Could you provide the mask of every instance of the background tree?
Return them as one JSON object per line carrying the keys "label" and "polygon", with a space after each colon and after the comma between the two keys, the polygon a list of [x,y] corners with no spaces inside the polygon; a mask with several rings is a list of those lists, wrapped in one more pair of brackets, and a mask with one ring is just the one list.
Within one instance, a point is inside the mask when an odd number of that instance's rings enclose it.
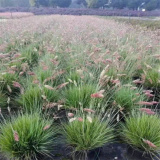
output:
{"label": "background tree", "polygon": [[115,8],[122,9],[126,7],[127,7],[128,1],[130,0],[112,0],[110,4],[111,7]]}
{"label": "background tree", "polygon": [[102,7],[104,7],[107,3],[108,5],[108,0],[98,0],[97,4],[96,5],[97,8]]}
{"label": "background tree", "polygon": [[37,0],[29,0],[30,6],[33,7],[38,7],[39,5],[39,1]]}
{"label": "background tree", "polygon": [[58,1],[56,0],[49,0],[49,5],[53,7],[56,7],[58,4],[57,5]]}
{"label": "background tree", "polygon": [[17,7],[29,7],[30,6],[29,1],[30,0],[13,0],[14,6]]}
{"label": "background tree", "polygon": [[144,1],[145,0],[128,0],[128,8],[130,9],[137,10],[141,5]]}
{"label": "background tree", "polygon": [[42,6],[46,7],[50,6],[50,1],[48,0],[38,0],[40,6]]}
{"label": "background tree", "polygon": [[59,7],[66,8],[70,6],[72,1],[73,0],[56,0],[58,1],[57,4]]}
{"label": "background tree", "polygon": [[119,9],[128,8],[134,10],[136,10],[140,8],[144,8],[149,11],[157,9],[160,9],[160,0],[0,0],[0,7],[30,7],[28,6],[35,7],[40,7],[38,6],[46,7],[54,7],[58,6],[64,8],[66,8],[70,6],[72,2],[79,4],[83,4],[84,5],[79,5],[79,7],[83,6],[88,6],[88,8],[98,8],[103,7],[107,4],[108,7],[111,7]]}
{"label": "background tree", "polygon": [[14,5],[13,0],[0,0],[0,6],[2,7],[6,7],[10,6],[10,7]]}
{"label": "background tree", "polygon": [[0,7],[29,7],[30,5],[29,4],[29,0],[0,0]]}
{"label": "background tree", "polygon": [[98,0],[86,0],[88,8],[96,8],[96,6],[98,2]]}
{"label": "background tree", "polygon": [[145,9],[149,11],[159,8],[160,0],[149,0],[147,4],[146,2]]}
{"label": "background tree", "polygon": [[70,6],[72,2],[72,0],[49,0],[49,5],[54,7],[58,6],[64,8],[66,8]]}
{"label": "background tree", "polygon": [[77,0],[77,4],[84,4],[82,5],[87,6],[87,4],[86,0]]}

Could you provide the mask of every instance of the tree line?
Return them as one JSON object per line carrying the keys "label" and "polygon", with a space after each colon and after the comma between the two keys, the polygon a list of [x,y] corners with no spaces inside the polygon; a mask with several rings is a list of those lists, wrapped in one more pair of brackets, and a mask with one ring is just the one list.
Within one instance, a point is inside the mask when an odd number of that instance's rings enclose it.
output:
{"label": "tree line", "polygon": [[58,6],[59,7],[66,8],[70,6],[72,2],[72,0],[29,0],[31,6],[34,7],[44,6],[45,7],[57,7]]}
{"label": "tree line", "polygon": [[[152,11],[150,10],[160,9],[160,0],[86,0],[88,7],[93,8],[106,7],[110,7],[120,9],[128,8],[133,10],[137,10],[141,8],[143,8],[147,10]],[[80,1],[85,4],[84,0],[77,0]]]}
{"label": "tree line", "polygon": [[150,10],[159,9],[160,9],[160,0],[0,0],[0,7],[38,7],[42,6],[43,7],[57,7],[66,8],[70,6],[73,2],[79,4],[83,5],[84,7],[93,8],[98,8],[102,7],[105,8],[109,8],[111,7],[117,9],[121,9],[128,8],[134,10],[136,10],[140,8],[143,8],[150,11]]}

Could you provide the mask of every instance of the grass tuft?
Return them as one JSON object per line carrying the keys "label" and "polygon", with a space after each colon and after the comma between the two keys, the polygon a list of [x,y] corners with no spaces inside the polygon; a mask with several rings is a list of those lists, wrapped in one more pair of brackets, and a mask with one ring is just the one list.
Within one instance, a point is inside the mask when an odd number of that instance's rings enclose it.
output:
{"label": "grass tuft", "polygon": [[77,108],[81,107],[81,106],[85,108],[85,107],[89,107],[88,106],[91,101],[91,94],[96,93],[96,86],[94,85],[88,84],[84,84],[86,85],[77,86],[73,86],[66,90],[64,94],[65,94],[66,104],[66,106],[70,107],[74,107]]}
{"label": "grass tuft", "polygon": [[110,126],[108,122],[103,122],[99,119],[95,118],[92,118],[92,122],[87,119],[87,117],[83,117],[83,121],[81,121],[77,119],[64,125],[64,136],[65,134],[67,144],[73,147],[74,151],[85,152],[101,147],[108,143],[112,142],[114,137],[113,130]]}
{"label": "grass tuft", "polygon": [[20,115],[17,117],[12,119],[4,124],[3,123],[0,127],[0,148],[2,152],[6,157],[10,159],[24,160],[29,160],[37,158],[40,156],[44,156],[42,155],[48,156],[50,155],[50,151],[53,150],[53,145],[55,144],[56,132],[57,132],[55,128],[56,127],[50,126],[52,125],[52,121],[46,120],[39,115],[39,114],[36,113],[32,115],[24,114],[26,115]]}
{"label": "grass tuft", "polygon": [[[160,119],[158,115],[147,115],[146,113],[142,113],[138,112],[138,113],[134,111],[130,116],[131,117],[126,118],[126,122],[125,124],[121,124],[121,129],[120,133],[122,137],[123,141],[132,146],[132,147],[150,154],[159,153],[160,149]],[[153,146],[150,145],[152,142]],[[146,142],[151,142],[150,144]]]}
{"label": "grass tuft", "polygon": [[138,106],[136,103],[138,103],[140,101],[144,101],[145,97],[142,93],[140,89],[131,89],[131,87],[130,87],[123,86],[119,88],[117,89],[119,90],[115,91],[115,95],[114,99],[117,107],[120,109],[122,109],[126,114],[126,112],[130,112],[134,109],[139,107]]}
{"label": "grass tuft", "polygon": [[31,87],[27,88],[27,89],[24,94],[20,95],[19,99],[18,100],[19,104],[23,106],[22,107],[26,110],[25,111],[31,112],[34,111],[38,109],[42,109],[43,101],[42,96],[42,92],[40,88],[38,87]]}

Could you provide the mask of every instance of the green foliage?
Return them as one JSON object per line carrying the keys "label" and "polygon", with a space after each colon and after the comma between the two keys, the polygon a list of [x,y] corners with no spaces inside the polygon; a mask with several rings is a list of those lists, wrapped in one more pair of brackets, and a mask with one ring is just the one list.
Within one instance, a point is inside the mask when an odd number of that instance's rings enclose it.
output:
{"label": "green foliage", "polygon": [[42,91],[47,98],[47,101],[52,102],[56,102],[60,99],[60,95],[58,91],[56,90],[50,90],[44,87],[43,89],[42,87]]}
{"label": "green foliage", "polygon": [[88,8],[95,8],[98,2],[98,0],[86,0]]}
{"label": "green foliage", "polygon": [[66,81],[70,80],[74,82],[75,81],[77,83],[81,82],[82,78],[81,80],[81,77],[79,73],[75,71],[76,72],[73,71],[71,72],[70,73],[66,75]]}
{"label": "green foliage", "polygon": [[143,27],[150,28],[148,29],[155,30],[160,29],[160,21],[152,20],[151,18],[150,20],[144,19],[146,20],[140,19],[128,19],[120,18],[116,18],[116,21],[120,22],[124,22],[128,24],[130,24],[134,26],[138,26],[136,25]]}
{"label": "green foliage", "polygon": [[77,0],[77,4],[82,4],[86,6],[87,5],[86,0]]}
{"label": "green foliage", "polygon": [[102,121],[96,118],[92,118],[92,123],[88,121],[89,120],[85,117],[83,117],[83,121],[81,122],[76,119],[75,121],[65,124],[64,125],[64,136],[65,134],[67,144],[73,147],[74,151],[78,151],[83,152],[95,149],[99,147],[101,147],[107,143],[108,143],[112,142],[114,137],[113,130],[110,126],[108,122],[104,121]]}
{"label": "green foliage", "polygon": [[1,0],[0,2],[0,6],[4,7],[9,6],[13,6],[13,1],[11,0]]}
{"label": "green foliage", "polygon": [[16,81],[18,78],[17,74],[14,74],[6,73],[2,75],[1,78],[1,88],[3,85],[6,89],[6,85],[8,85],[12,86],[13,81]]}
{"label": "green foliage", "polygon": [[64,8],[69,7],[72,1],[70,0],[57,0],[57,6]]}
{"label": "green foliage", "polygon": [[[144,97],[145,98],[141,91],[142,90],[136,89],[131,89],[131,87],[121,86],[123,87],[118,88],[116,92],[115,90],[115,95],[114,99],[116,104],[119,109],[123,109],[125,113],[126,112],[130,112],[134,109],[138,107],[136,103],[138,103],[140,101],[144,101]],[[140,95],[135,95],[138,94]]]}
{"label": "green foliage", "polygon": [[96,7],[104,7],[107,3],[108,5],[108,0],[98,0]]}
{"label": "green foliage", "polygon": [[[122,136],[122,139],[128,144],[137,149],[139,149],[148,153],[152,153],[159,152],[160,148],[160,119],[158,115],[146,115],[148,114],[138,112],[138,113],[134,111],[130,117],[126,118],[126,122],[125,124],[121,124],[121,130],[120,132]],[[152,147],[145,143],[145,140],[147,140],[153,143],[157,147]]]}
{"label": "green foliage", "polygon": [[56,90],[50,90],[44,87],[40,88],[39,86],[32,86],[32,85],[28,87],[24,93],[25,94],[20,95],[20,96],[18,100],[19,103],[26,111],[31,112],[38,110],[41,110],[43,106],[43,102],[45,101],[42,96],[45,96],[47,102],[57,102],[59,100],[60,96],[58,91]]}
{"label": "green foliage", "polygon": [[126,7],[130,9],[137,10],[139,8],[145,8],[145,9],[150,11],[151,10],[158,9],[160,6],[160,1],[158,0],[111,0],[110,6],[115,8],[122,9]]}
{"label": "green foliage", "polygon": [[1,91],[0,94],[0,107],[2,108],[6,108],[7,106],[7,98]]}
{"label": "green foliage", "polygon": [[39,52],[38,54],[38,49],[33,46],[30,46],[26,48],[21,51],[22,53],[22,57],[25,57],[25,60],[29,65],[31,67],[35,66],[37,64],[40,57]]}
{"label": "green foliage", "polygon": [[160,6],[159,6],[160,2],[159,0],[150,0],[149,2],[148,0],[148,4],[147,2],[145,6],[146,10],[150,11],[158,8],[156,7],[159,7],[160,7]]}
{"label": "green foliage", "polygon": [[31,112],[37,110],[42,109],[43,104],[42,93],[41,89],[39,87],[35,87],[31,86],[27,88],[24,94],[20,95],[20,98],[18,100],[19,104],[22,105],[22,106],[26,111]]}
{"label": "green foliage", "polygon": [[37,0],[40,6],[41,5],[47,7],[49,6],[49,0]]}
{"label": "green foliage", "polygon": [[127,5],[127,0],[111,0],[111,2],[110,6],[112,6],[114,8],[122,9],[126,7]]}
{"label": "green foliage", "polygon": [[[48,78],[52,76],[53,72],[53,71],[49,69],[50,70],[45,71],[40,67],[38,67],[38,68],[34,70],[34,72],[37,76],[37,77],[40,82],[41,83],[42,83]],[[50,81],[49,80],[49,82],[50,82]]]}
{"label": "green foliage", "polygon": [[[0,77],[0,84],[2,92],[6,94],[6,95],[15,96],[16,96],[17,93],[19,93],[19,89],[14,87],[13,86],[13,81],[18,81],[18,76],[19,75],[15,74],[6,73]],[[12,91],[11,94],[8,88],[9,87],[10,87]]]}
{"label": "green foliage", "polygon": [[110,67],[106,74],[108,75],[106,76],[108,76],[112,79],[116,79],[117,77],[118,71],[115,66],[111,66],[113,67]]}
{"label": "green foliage", "polygon": [[[53,125],[52,127],[52,121],[46,120],[43,118],[37,113],[36,113],[32,115],[24,114],[26,115],[20,115],[17,117],[13,118],[9,121],[3,124],[1,124],[0,129],[0,148],[4,155],[5,156],[10,159],[25,160],[37,159],[40,156],[46,156],[50,155],[51,150],[53,150],[53,146],[55,145],[56,139],[55,141],[56,135],[56,129]],[[51,127],[46,130],[43,128],[47,126]],[[16,141],[15,136],[17,136],[17,140]],[[19,135],[15,135],[15,131],[17,134]]]}
{"label": "green foliage", "polygon": [[29,7],[29,0],[0,0],[0,7]]}
{"label": "green foliage", "polygon": [[55,7],[58,6],[64,8],[69,7],[72,1],[70,0],[30,0],[30,5],[33,6],[37,6],[35,7],[42,6],[47,7],[51,6]]}
{"label": "green foliage", "polygon": [[137,10],[140,5],[142,4],[142,0],[132,0],[128,1],[128,8],[135,10]]}
{"label": "green foliage", "polygon": [[158,70],[152,69],[145,72],[146,79],[145,77],[145,85],[149,87],[159,87],[160,85],[159,78],[160,80],[160,74]]}
{"label": "green foliage", "polygon": [[38,6],[38,1],[36,0],[29,0],[30,5],[31,7]]}
{"label": "green foliage", "polygon": [[[69,122],[63,126],[67,144],[77,151],[85,153],[112,141],[113,137],[113,130],[106,119],[110,118],[114,122],[112,127],[122,119],[124,120],[124,133],[122,137],[126,134],[125,142],[139,149],[144,149],[157,151],[155,147],[148,146],[149,141],[153,142],[159,150],[159,138],[155,132],[160,132],[153,127],[154,132],[147,127],[154,124],[147,121],[144,125],[147,129],[149,133],[140,124],[147,120],[141,117],[138,122],[134,119],[137,115],[132,116],[131,122],[127,123],[127,128],[125,122],[125,118],[130,116],[132,110],[140,110],[141,104],[152,105],[158,108],[158,91],[153,87],[159,85],[159,52],[158,40],[155,34],[156,32],[148,31],[138,28],[138,33],[136,28],[126,24],[122,24],[110,19],[106,21],[105,19],[92,17],[75,18],[67,16],[34,16],[19,20],[12,20],[12,26],[16,26],[16,21],[21,21],[25,23],[16,28],[9,27],[11,22],[7,21],[3,24],[2,29],[3,33],[1,42],[3,51],[0,55],[0,65],[2,73],[0,77],[0,107],[5,117],[13,117],[15,113],[20,112],[25,114],[12,119],[8,122],[1,116],[4,123],[0,125],[0,150],[8,159],[23,160],[47,159],[47,157],[40,156],[48,154],[48,144],[52,143],[50,139],[44,142],[43,141],[48,135],[42,137],[44,130],[43,120],[46,122],[45,125],[51,125],[48,120],[36,118],[44,115],[48,118],[56,119],[57,122],[64,122],[69,116]],[[125,131],[130,127],[130,123],[133,129],[137,133],[130,137],[132,132]],[[128,141],[136,135],[142,136],[141,140]],[[157,116],[156,128],[159,120],[157,115],[147,115],[151,122],[151,117]],[[4,27],[12,30],[9,34]],[[28,25],[34,28],[26,28],[25,22]],[[13,139],[17,132],[18,140]],[[135,128],[136,124],[140,126],[140,129]],[[49,150],[53,150],[52,146],[49,146]],[[135,86],[134,83],[141,83]],[[36,20],[35,26],[32,24]],[[74,26],[70,23],[74,21]],[[17,38],[16,33],[20,33]],[[135,120],[135,125],[131,123]],[[40,141],[40,146],[36,143]],[[8,91],[11,87],[12,92]],[[22,40],[14,40],[18,38]],[[80,111],[83,115],[79,115]],[[43,146],[47,144],[46,148]],[[66,27],[63,27],[65,23]],[[8,50],[6,50],[9,44]],[[155,137],[157,137],[158,143]],[[14,57],[17,52],[18,54]]]}
{"label": "green foliage", "polygon": [[87,108],[91,101],[91,94],[95,93],[96,91],[96,86],[91,84],[84,84],[86,85],[76,86],[71,86],[68,90],[67,88],[64,94],[66,103],[66,106],[71,107],[79,108],[81,106],[85,108],[86,106]]}
{"label": "green foliage", "polygon": [[[131,9],[136,10],[140,7],[140,8],[142,7],[149,11],[152,10],[160,8],[160,0],[77,0],[76,3],[79,4],[84,4],[82,5],[87,6],[90,8],[95,8],[104,7],[107,5],[114,8],[122,9],[127,7],[127,8]],[[54,7],[58,6],[64,8],[71,6],[72,0],[0,0],[0,7],[29,7],[29,5],[32,7],[40,7],[38,6],[48,7],[52,6]]]}

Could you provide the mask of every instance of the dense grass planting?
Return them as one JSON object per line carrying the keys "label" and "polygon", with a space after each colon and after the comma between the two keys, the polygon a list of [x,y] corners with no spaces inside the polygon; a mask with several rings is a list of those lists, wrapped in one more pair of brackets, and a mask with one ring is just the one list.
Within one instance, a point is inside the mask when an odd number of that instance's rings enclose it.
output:
{"label": "dense grass planting", "polygon": [[132,25],[135,26],[139,25],[139,26],[147,28],[154,30],[160,29],[160,22],[158,18],[157,17],[157,21],[155,17],[155,19],[153,18],[149,18],[151,19],[147,18],[142,19],[144,18],[140,19],[142,18],[137,19],[139,18],[135,19],[133,17],[133,19],[130,17],[126,18],[115,18],[116,20],[120,22],[124,22]]}
{"label": "dense grass planting", "polygon": [[[159,115],[160,72],[159,67],[160,61],[159,46],[160,38],[158,34],[158,30],[153,30],[147,29],[147,32],[139,26],[135,27],[131,25],[107,18],[86,16],[65,16],[55,15],[53,16],[34,16],[17,19],[10,19],[0,24],[0,114],[1,118],[0,133],[0,151],[2,155],[9,159],[28,160],[56,159],[58,152],[54,149],[61,150],[69,149],[67,158],[72,159],[87,160],[90,153],[98,151],[98,155],[102,153],[101,150],[113,143],[124,143],[144,153],[149,154],[153,157],[159,153],[160,149],[159,139],[160,135],[159,127],[160,122]],[[111,146],[111,151],[104,151],[109,153],[113,150]]]}

